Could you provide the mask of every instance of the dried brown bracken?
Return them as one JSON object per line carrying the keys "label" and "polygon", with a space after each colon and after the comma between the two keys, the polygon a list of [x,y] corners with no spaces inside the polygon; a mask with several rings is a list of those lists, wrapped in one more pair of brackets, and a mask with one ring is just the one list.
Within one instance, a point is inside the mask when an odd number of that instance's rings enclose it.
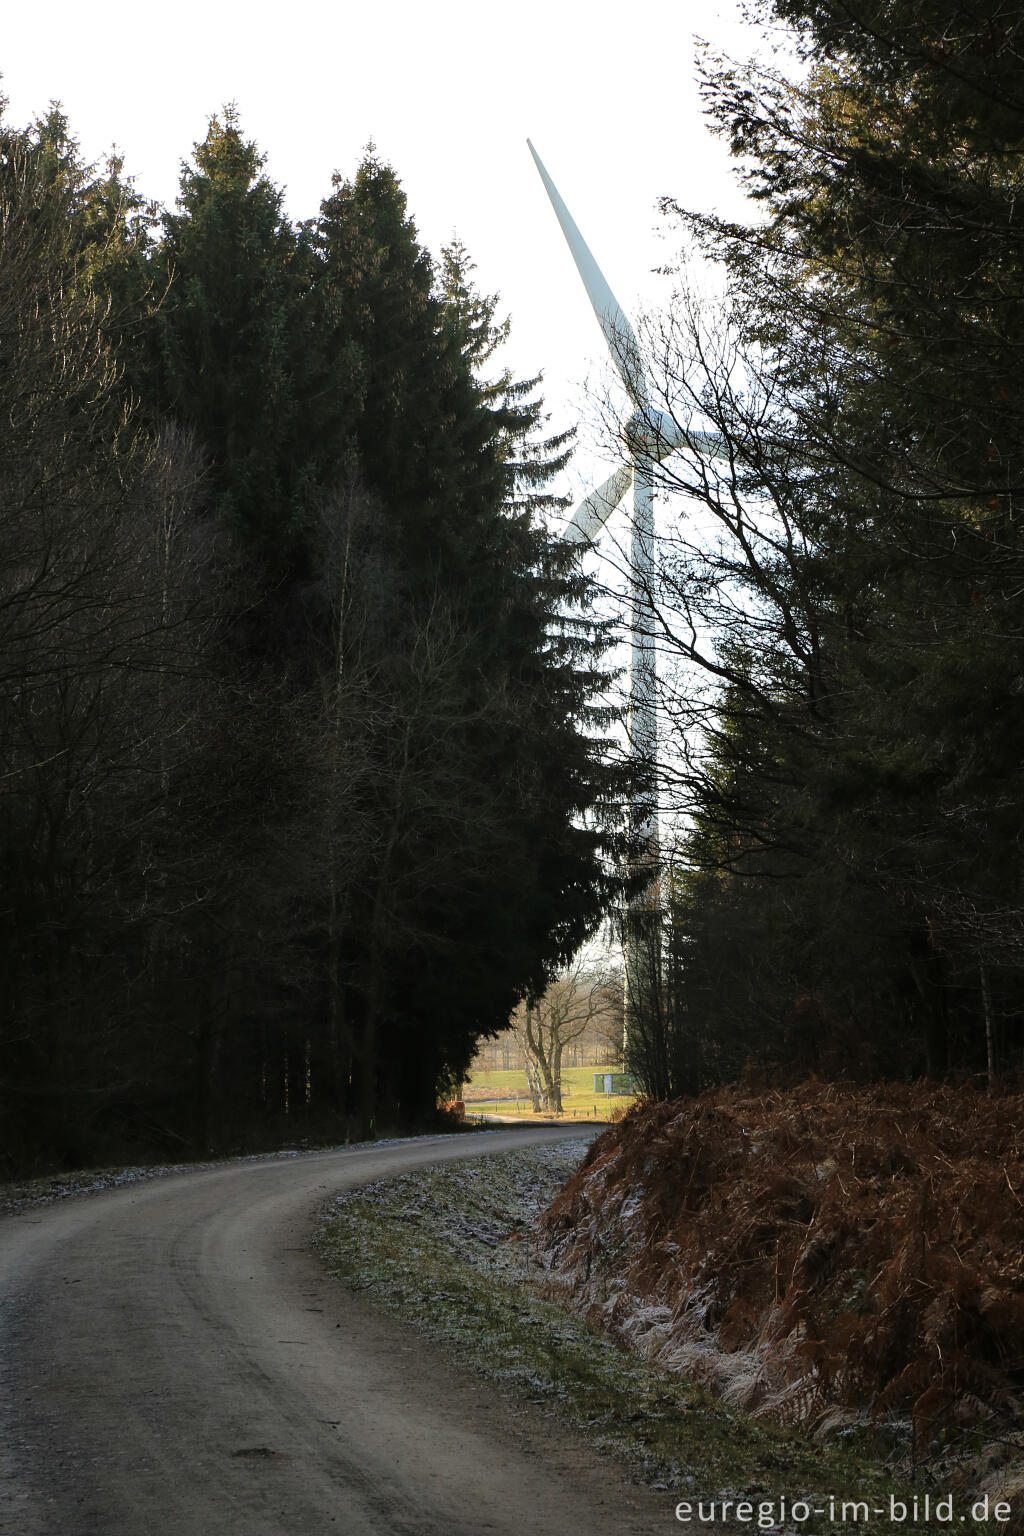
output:
{"label": "dried brown bracken", "polygon": [[921,1084],[857,1088],[810,1083],[782,1093],[735,1087],[676,1102],[642,1105],[595,1141],[586,1159],[543,1217],[537,1248],[549,1292],[561,1294],[659,1365],[694,1375],[737,1405],[788,1423],[810,1424],[843,1410],[909,1415],[919,1433],[940,1421],[969,1422],[992,1412],[1015,1417],[1024,1369],[1024,1096],[990,1097],[972,1090]]}

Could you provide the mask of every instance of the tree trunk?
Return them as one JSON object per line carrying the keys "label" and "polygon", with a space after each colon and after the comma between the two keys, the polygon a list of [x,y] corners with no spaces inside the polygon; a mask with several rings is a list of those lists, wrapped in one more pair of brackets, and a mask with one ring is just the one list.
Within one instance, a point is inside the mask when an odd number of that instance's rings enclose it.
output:
{"label": "tree trunk", "polygon": [[552,1046],[551,1059],[551,1102],[550,1107],[553,1113],[563,1113],[561,1077],[561,1068],[563,1048],[562,1043],[557,1043]]}
{"label": "tree trunk", "polygon": [[528,1087],[531,1099],[532,1108],[534,1113],[540,1113],[542,1108],[540,1082],[538,1070],[535,1062],[527,1055],[525,1067]]}

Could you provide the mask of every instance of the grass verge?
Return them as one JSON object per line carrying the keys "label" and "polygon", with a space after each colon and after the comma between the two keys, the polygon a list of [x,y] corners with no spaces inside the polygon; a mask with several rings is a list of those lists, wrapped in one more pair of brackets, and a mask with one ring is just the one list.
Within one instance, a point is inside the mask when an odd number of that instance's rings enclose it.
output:
{"label": "grass verge", "polygon": [[493,1117],[539,1124],[549,1123],[578,1124],[582,1130],[587,1124],[598,1127],[616,1117],[620,1118],[636,1102],[631,1097],[607,1095],[599,1098],[594,1096],[585,1101],[570,1100],[564,1105],[561,1115],[548,1111],[533,1112],[528,1097],[520,1100],[474,1100],[466,1103],[467,1122],[472,1123],[474,1117]]}
{"label": "grass verge", "polygon": [[521,1069],[476,1069],[465,1083],[462,1093],[468,1115],[481,1113],[538,1122],[555,1119],[571,1123],[575,1120],[605,1121],[636,1103],[636,1095],[612,1095],[594,1092],[594,1079],[596,1074],[621,1071],[621,1063],[613,1064],[607,1066],[563,1068],[561,1074],[563,1109],[562,1116],[553,1116],[548,1112],[533,1114],[525,1071]]}
{"label": "grass verge", "polygon": [[[541,1272],[529,1241],[533,1224],[582,1156],[581,1144],[562,1142],[404,1174],[336,1197],[324,1209],[314,1245],[330,1274],[445,1347],[446,1358],[482,1373],[504,1392],[536,1405],[586,1434],[592,1444],[624,1461],[633,1480],[664,1491],[672,1501],[751,1501],[754,1518],[741,1524],[715,1519],[716,1528],[826,1533],[852,1526],[934,1533],[937,1522],[910,1519],[915,1493],[922,1511],[925,1492],[933,1502],[945,1491],[925,1482],[909,1491],[886,1464],[885,1447],[859,1429],[828,1445],[765,1425],[721,1404],[679,1377],[660,1373],[536,1292]],[[789,1512],[800,1498],[823,1513],[758,1524],[759,1503],[779,1512],[783,1497]],[[953,1525],[961,1531],[1003,1529],[991,1519],[976,1526],[968,1504],[954,1502]],[[869,1519],[829,1512],[832,1498],[837,1512],[844,1501],[864,1501]],[[890,1499],[907,1504],[907,1518],[892,1522]]]}

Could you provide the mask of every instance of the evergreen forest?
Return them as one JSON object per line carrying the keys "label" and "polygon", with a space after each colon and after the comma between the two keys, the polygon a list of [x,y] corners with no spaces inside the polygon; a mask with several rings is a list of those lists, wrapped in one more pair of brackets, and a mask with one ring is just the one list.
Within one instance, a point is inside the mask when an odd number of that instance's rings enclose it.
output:
{"label": "evergreen forest", "polygon": [[537,379],[513,379],[497,356],[508,329],[458,241],[435,261],[419,243],[397,175],[369,148],[351,179],[337,174],[315,217],[296,225],[232,107],[215,116],[184,168],[174,211],[147,205],[116,158],[99,170],[84,164],[68,122],[57,107],[24,130],[0,118],[0,857],[3,869],[0,958],[0,1165],[9,1169],[88,1164],[130,1155],[183,1157],[430,1125],[445,1086],[459,1080],[480,1037],[503,1026],[521,996],[538,992],[599,922],[611,889],[608,856],[622,785],[602,757],[607,636],[591,617],[586,583],[544,526],[570,442],[547,432]]}
{"label": "evergreen forest", "polygon": [[[419,242],[397,174],[369,147],[353,176],[336,175],[315,216],[295,223],[232,107],[218,114],[184,166],[174,211],[147,204],[118,160],[90,168],[57,108],[25,129],[0,121],[0,1167],[19,1169],[135,1155],[189,1156],[427,1125],[478,1046],[548,988],[631,889],[620,873],[630,781],[612,751],[612,631],[595,586],[549,529],[567,509],[551,491],[573,444],[547,429],[539,378],[515,379],[500,361],[508,326],[457,240],[434,258]],[[1024,414],[1024,7],[997,0],[756,0],[755,25],[785,44],[772,63],[738,63],[704,49],[698,64],[707,120],[729,145],[752,212],[744,223],[663,199],[665,222],[718,266],[722,291],[709,301],[678,267],[671,302],[641,330],[658,407],[696,438],[655,467],[661,525],[655,600],[662,688],[660,933],[643,999],[631,1009],[628,1063],[647,1097],[664,1099],[738,1080],[937,1078],[996,1086],[1018,1075],[1024,1056]]]}
{"label": "evergreen forest", "polygon": [[708,119],[728,143],[754,213],[747,223],[699,214],[666,198],[664,215],[721,266],[726,297],[710,307],[680,271],[674,308],[648,329],[651,364],[677,422],[717,430],[722,456],[677,455],[661,468],[666,491],[685,492],[698,511],[663,535],[659,596],[674,754],[664,762],[665,794],[685,814],[664,879],[666,913],[656,1009],[634,1051],[641,1074],[658,1098],[737,1078],[746,1068],[779,1081],[809,1073],[861,1081],[928,1076],[995,1085],[1019,1072],[1024,1044],[1024,533],[1021,476],[1024,471],[1024,226],[1015,203],[1024,186],[1023,8],[999,0],[776,0],[759,8],[760,27],[786,42],[773,64],[740,64],[705,51],[698,64]]}

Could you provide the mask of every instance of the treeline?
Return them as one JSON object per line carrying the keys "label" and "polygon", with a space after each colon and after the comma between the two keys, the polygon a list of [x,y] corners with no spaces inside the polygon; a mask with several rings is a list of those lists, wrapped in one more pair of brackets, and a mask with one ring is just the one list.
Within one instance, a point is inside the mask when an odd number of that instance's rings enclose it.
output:
{"label": "treeline", "polygon": [[59,111],[23,131],[0,120],[0,1152],[3,1168],[269,1145],[282,1136],[336,1136],[428,1121],[439,1086],[461,1076],[480,1037],[504,1025],[520,996],[541,989],[595,925],[608,899],[605,821],[619,788],[599,756],[604,637],[587,616],[587,587],[543,531],[549,482],[571,445],[546,433],[536,380],[514,381],[494,357],[507,331],[457,243],[436,264],[418,242],[397,177],[370,149],[351,180],[337,176],[316,217],[295,225],[230,108],[185,164],[175,211],[147,205],[115,160],[99,173],[85,165]]}
{"label": "treeline", "polygon": [[768,1072],[989,1078],[1019,1071],[1024,1045],[1024,532],[1024,223],[1018,203],[1024,188],[1023,11],[992,0],[964,7],[953,0],[776,0],[761,13],[766,28],[785,22],[804,68],[787,72],[704,58],[703,87],[712,122],[728,138],[761,216],[748,225],[666,209],[725,266],[729,299],[713,313],[686,296],[649,335],[677,421],[718,428],[724,457],[669,459],[662,470],[704,507],[665,545],[660,593],[666,646],[681,663],[667,705],[675,725],[666,786],[689,819],[665,878],[666,918],[657,1004],[633,1048],[646,1082],[659,1096],[729,1079],[751,1064]]}

